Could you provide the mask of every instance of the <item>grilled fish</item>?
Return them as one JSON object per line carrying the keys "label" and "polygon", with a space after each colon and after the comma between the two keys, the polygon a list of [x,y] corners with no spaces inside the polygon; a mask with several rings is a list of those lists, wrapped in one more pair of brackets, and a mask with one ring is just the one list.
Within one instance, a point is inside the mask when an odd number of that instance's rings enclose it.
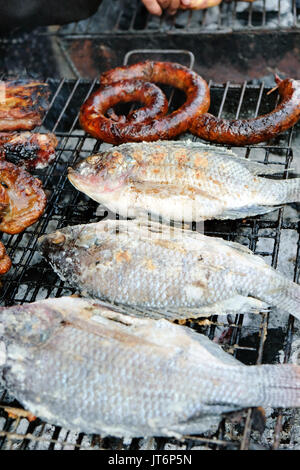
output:
{"label": "grilled fish", "polygon": [[227,354],[214,342],[186,327],[173,324],[164,320],[140,319],[126,316],[103,307],[94,301],[68,297],[64,297],[0,309],[0,374],[6,387],[30,412],[48,422],[70,429],[87,433],[131,437],[159,435],[166,436],[201,433],[218,423],[222,414],[248,407],[264,406],[279,407],[300,407],[300,367],[296,365],[274,365],[246,366]]}
{"label": "grilled fish", "polygon": [[300,286],[287,279],[271,267],[261,258],[242,245],[190,231],[152,222],[150,226],[144,221],[124,221],[108,220],[104,222],[67,227],[40,238],[40,249],[60,277],[84,294],[123,306],[126,312],[159,318],[163,317],[170,319],[188,318],[218,314],[243,313],[263,310],[270,306],[277,307],[300,318]]}
{"label": "grilled fish", "polygon": [[300,201],[300,178],[285,180],[274,180],[257,175],[271,174],[276,171],[263,164],[253,162],[237,156],[231,151],[217,147],[189,141],[183,142],[162,141],[151,143],[127,143],[98,154],[90,156],[79,163],[74,169],[70,168],[68,178],[75,187],[96,201],[103,204],[112,211],[127,217],[136,217],[149,213],[167,220],[183,220],[187,222],[209,219],[236,219],[266,213],[285,203]]}

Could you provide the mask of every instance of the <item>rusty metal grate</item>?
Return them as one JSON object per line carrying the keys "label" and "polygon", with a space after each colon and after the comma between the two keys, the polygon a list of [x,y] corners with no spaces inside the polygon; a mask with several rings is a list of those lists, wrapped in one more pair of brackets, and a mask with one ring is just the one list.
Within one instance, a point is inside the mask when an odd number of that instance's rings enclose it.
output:
{"label": "rusty metal grate", "polygon": [[[55,162],[45,170],[37,172],[49,194],[46,212],[37,223],[21,234],[13,236],[2,234],[1,237],[13,262],[13,269],[3,278],[0,296],[1,304],[11,305],[17,303],[33,302],[37,299],[71,294],[75,291],[59,278],[37,252],[37,238],[60,227],[99,220],[106,216],[105,207],[101,216],[96,203],[74,189],[66,178],[67,168],[80,158],[97,151],[107,145],[86,135],[78,126],[78,111],[80,106],[97,85],[97,81],[47,79],[52,93],[51,105],[40,130],[55,132],[59,140]],[[21,407],[13,398],[0,388],[0,449],[159,449],[222,449],[289,448],[300,444],[300,439],[293,430],[300,418],[298,410],[272,410],[268,418],[268,428],[263,439],[255,429],[255,411],[245,410],[234,422],[229,418],[224,419],[214,435],[196,436],[185,436],[182,441],[164,438],[124,440],[97,436],[88,436],[68,431],[37,420],[30,423],[24,417],[10,418],[7,412],[7,406]],[[249,324],[248,316],[238,315],[234,318],[218,317],[186,323],[191,327],[222,343],[225,349],[244,363],[250,364],[279,361],[278,351],[281,350],[281,361],[288,361],[293,345],[293,335],[298,323],[286,316],[280,320],[280,325],[276,324],[275,313],[271,312],[255,316]],[[300,230],[299,217],[293,217],[288,206],[266,215],[241,221],[212,221],[205,223],[205,233],[244,243],[275,267],[289,266],[288,275],[298,283],[300,276]],[[251,86],[245,82],[236,86],[228,82],[223,85],[210,84],[212,103],[211,112],[219,116],[234,117],[246,117],[258,115],[273,108],[276,102],[276,94],[266,95],[266,89],[263,83],[259,86]],[[277,166],[280,178],[288,178],[290,166],[294,167],[300,157],[300,134],[297,126],[268,144],[239,149],[238,153],[252,159]],[[178,98],[176,90],[167,90],[171,107],[176,106]],[[136,61],[140,51],[134,51],[125,58],[129,63]],[[291,253],[284,254],[288,238]],[[165,55],[165,60],[175,60],[174,54]],[[192,57],[187,53],[186,58],[192,61]],[[186,135],[180,138],[193,137]]]}
{"label": "rusty metal grate", "polygon": [[159,18],[149,14],[139,0],[116,0],[112,1],[104,0],[98,10],[92,17],[82,21],[58,28],[55,32],[60,36],[79,37],[91,36],[166,33],[167,34],[212,33],[249,30],[284,29],[300,28],[300,5],[298,0],[256,0],[252,3],[235,0],[225,0],[218,6],[204,10],[192,11],[179,11],[174,17],[163,16]]}

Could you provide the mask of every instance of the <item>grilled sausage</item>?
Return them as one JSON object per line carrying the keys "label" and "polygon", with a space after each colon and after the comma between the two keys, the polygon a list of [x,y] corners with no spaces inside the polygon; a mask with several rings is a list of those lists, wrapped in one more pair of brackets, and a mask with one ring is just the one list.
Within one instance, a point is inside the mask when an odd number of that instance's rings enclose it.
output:
{"label": "grilled sausage", "polygon": [[192,133],[205,140],[216,143],[239,146],[249,145],[267,141],[282,132],[293,126],[300,119],[300,81],[289,79],[282,80],[276,76],[275,77],[280,97],[280,103],[272,112],[249,120],[228,120],[218,118],[208,113],[198,116],[193,122],[190,128]]}
{"label": "grilled sausage", "polygon": [[[207,84],[199,75],[185,67],[175,63],[146,61],[130,66],[119,67],[102,74],[100,82],[102,86],[100,91],[93,94],[82,106],[80,112],[80,123],[84,130],[95,137],[114,144],[119,144],[125,142],[153,141],[161,139],[170,139],[187,130],[196,116],[207,111],[210,104],[210,96]],[[158,116],[149,118],[147,107],[138,115],[138,119],[129,119],[126,123],[109,120],[103,116],[106,104],[109,108],[118,101],[131,101],[137,98],[143,89],[140,82],[135,81],[150,82],[167,84],[184,91],[187,97],[186,101],[180,108],[168,115]],[[124,98],[120,92],[115,98],[110,91],[106,91],[106,86],[114,84],[116,91],[120,85],[124,83],[124,79],[128,85],[132,79],[132,92]],[[105,102],[105,92],[109,97]],[[143,119],[143,123],[138,121]],[[164,109],[161,114],[165,113]]]}
{"label": "grilled sausage", "polygon": [[[111,143],[118,143],[121,135],[137,124],[143,122],[144,124],[149,122],[154,118],[166,114],[168,107],[168,103],[164,94],[158,87],[151,83],[146,83],[139,80],[120,80],[122,81],[101,87],[91,95],[81,108],[79,118],[80,124],[87,132],[95,137]],[[127,117],[121,116],[119,117],[113,113],[110,118],[105,116],[106,112],[113,106],[121,102],[130,102],[137,101],[145,104],[145,106],[130,113]]]}

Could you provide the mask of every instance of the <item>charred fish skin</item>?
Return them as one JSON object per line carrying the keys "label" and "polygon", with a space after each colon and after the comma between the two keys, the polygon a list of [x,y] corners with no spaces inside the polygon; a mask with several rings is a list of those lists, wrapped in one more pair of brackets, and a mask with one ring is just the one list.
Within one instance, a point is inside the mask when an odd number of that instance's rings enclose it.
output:
{"label": "charred fish skin", "polygon": [[239,157],[231,151],[222,148],[190,141],[158,141],[160,142],[127,143],[87,158],[69,170],[68,178],[75,187],[109,209],[123,216],[136,217],[150,213],[154,216],[159,216],[166,220],[183,220],[187,222],[211,219],[233,219],[262,214],[274,210],[278,205],[300,201],[300,178],[285,180],[276,180],[261,176],[275,173],[275,170],[261,163],[257,163]]}
{"label": "charred fish skin", "polygon": [[103,307],[91,300],[64,297],[57,299],[49,299],[26,305],[0,308],[0,375],[7,389],[33,414],[48,422],[81,432],[123,437],[158,436],[174,436],[204,432],[219,421],[222,414],[251,406],[300,407],[300,367],[295,365],[245,366],[236,360],[207,338],[187,328],[162,320],[140,319],[126,316]]}
{"label": "charred fish skin", "polygon": [[222,314],[248,313],[261,311],[269,307],[276,307],[300,319],[300,286],[284,277],[261,258],[242,245],[190,231],[153,223],[150,227],[143,221],[120,221],[108,220],[104,222],[67,227],[51,234],[43,236],[40,240],[40,252],[50,263],[57,274],[84,295],[119,305],[128,313],[155,318],[179,319]]}

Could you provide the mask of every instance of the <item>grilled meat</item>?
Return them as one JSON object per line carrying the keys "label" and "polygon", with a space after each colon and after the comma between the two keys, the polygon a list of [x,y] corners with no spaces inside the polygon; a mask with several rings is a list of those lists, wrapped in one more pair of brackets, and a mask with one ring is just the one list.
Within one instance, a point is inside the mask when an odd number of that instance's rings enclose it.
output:
{"label": "grilled meat", "polygon": [[77,431],[125,437],[160,435],[164,436],[201,433],[207,430],[219,421],[223,413],[256,406],[300,407],[300,367],[293,365],[274,365],[246,366],[236,360],[207,338],[187,328],[162,320],[140,319],[126,316],[103,307],[94,301],[65,297],[0,309],[0,373],[7,388],[30,412],[48,422]]}
{"label": "grilled meat", "polygon": [[6,252],[5,248],[2,242],[0,242],[0,275],[2,275],[9,271],[9,268],[10,270],[12,264],[10,259]]}
{"label": "grilled meat", "polygon": [[[125,132],[125,142],[128,137],[128,131],[132,131],[138,123],[142,122],[145,125],[151,123],[155,117],[156,120],[167,113],[168,109],[168,102],[165,95],[157,86],[152,83],[144,82],[140,80],[121,80],[121,81],[101,87],[92,94],[88,100],[89,105],[84,105],[80,115],[80,119],[85,129],[93,135],[95,134],[95,127],[97,127],[97,133],[96,137],[100,138],[107,142],[118,143],[122,141],[121,135]],[[142,102],[145,106],[129,113],[127,117],[123,116],[118,117],[111,108],[121,102],[135,102]],[[106,118],[106,114],[111,115]]]}
{"label": "grilled meat", "polygon": [[0,81],[0,131],[30,130],[37,126],[41,125],[43,116],[48,106],[49,89],[47,84],[35,81],[21,80],[14,81]]}
{"label": "grilled meat", "polygon": [[259,311],[269,306],[277,307],[295,316],[300,318],[300,286],[287,279],[271,267],[261,258],[242,245],[218,238],[208,237],[196,232],[153,223],[150,227],[139,221],[118,221],[108,220],[104,222],[67,227],[40,238],[41,250],[59,276],[84,294],[123,306],[124,312],[156,318],[178,319],[205,316],[213,314],[244,313],[251,311]]}
{"label": "grilled meat", "polygon": [[271,139],[295,125],[300,120],[300,81],[288,78],[284,80],[275,75],[275,79],[280,97],[280,103],[270,113],[250,119],[237,119],[229,120],[216,117],[208,113],[203,114],[197,117],[193,122],[190,128],[190,132],[205,140],[216,143],[240,146],[251,145],[267,141]]}
{"label": "grilled meat", "polygon": [[[208,85],[199,75],[187,68],[177,63],[168,62],[146,61],[131,65],[115,68],[102,74],[100,78],[101,88],[90,96],[80,108],[79,121],[83,129],[92,136],[110,143],[119,144],[125,142],[155,141],[161,139],[171,139],[183,132],[187,131],[195,117],[209,109],[210,97]],[[140,95],[145,93],[144,98],[151,98],[144,88],[140,89],[140,80],[146,82],[161,83],[172,86],[181,90],[186,94],[186,101],[181,107],[167,115],[153,117],[153,107],[148,105],[143,110],[144,121],[131,119],[124,124],[105,119],[104,112],[110,104],[114,104],[118,101],[124,101],[124,94],[122,90],[122,84],[126,83],[131,92],[127,94],[126,101],[134,100]],[[110,95],[115,88],[117,95],[112,98],[105,95]],[[106,91],[107,84],[110,91]],[[149,122],[149,116],[153,118]],[[133,81],[130,87],[130,80]]]}
{"label": "grilled meat", "polygon": [[1,188],[0,195],[0,231],[12,234],[20,233],[27,227],[33,224],[43,214],[46,204],[46,196],[42,188],[42,184],[40,180],[32,176],[24,170],[4,160],[0,160],[0,184]]}
{"label": "grilled meat", "polygon": [[27,169],[40,169],[46,167],[55,157],[55,149],[58,143],[57,139],[53,133],[44,134],[25,132],[19,133],[0,133],[0,158],[4,158],[9,161],[19,166],[21,166]]}
{"label": "grilled meat", "polygon": [[300,178],[281,181],[264,178],[258,175],[270,174],[275,171],[265,165],[237,157],[233,152],[213,146],[188,141],[186,142],[164,142],[124,144],[101,153],[86,158],[73,169],[69,169],[68,178],[75,187],[111,210],[124,216],[135,217],[149,213],[162,217],[167,220],[194,221],[209,219],[234,219],[261,214],[272,210],[278,205],[289,202],[300,201]]}

